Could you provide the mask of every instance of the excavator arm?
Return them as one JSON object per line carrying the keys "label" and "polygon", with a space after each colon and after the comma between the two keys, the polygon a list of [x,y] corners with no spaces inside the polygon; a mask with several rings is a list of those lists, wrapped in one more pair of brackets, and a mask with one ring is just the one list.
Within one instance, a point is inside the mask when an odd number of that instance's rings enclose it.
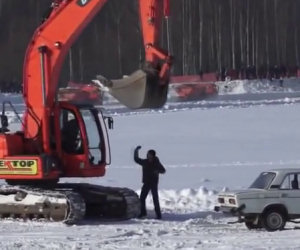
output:
{"label": "excavator arm", "polygon": [[[161,85],[168,84],[170,67],[172,62],[172,57],[165,51],[159,48],[159,40],[161,20],[163,14],[166,19],[169,17],[169,0],[158,1],[156,0],[147,0],[145,1],[140,1],[140,16],[142,27],[145,51],[146,65],[149,64],[150,66],[150,70],[154,68],[159,70],[159,79]],[[164,63],[159,64],[161,60]]]}
{"label": "excavator arm", "polygon": [[135,72],[126,78],[108,81],[101,82],[102,78],[99,79],[102,84],[109,88],[109,93],[129,108],[158,108],[164,105],[166,101],[168,89],[170,67],[172,62],[172,58],[167,51],[165,51],[159,47],[159,41],[160,29],[163,14],[167,19],[169,15],[169,0],[139,0],[139,7],[140,17],[145,53],[145,60],[143,68]]}
{"label": "excavator arm", "polygon": [[[29,45],[25,56],[23,77],[24,99],[26,103],[27,109],[25,116],[24,127],[25,138],[35,138],[40,132],[43,136],[42,141],[44,145],[43,147],[45,152],[50,152],[49,144],[50,116],[54,109],[59,77],[64,60],[70,48],[84,29],[101,9],[108,0],[54,0],[51,7],[51,11],[48,17],[38,28],[35,32]],[[117,80],[112,80],[108,86],[110,93],[123,103],[131,108],[156,108],[162,106],[166,101],[169,79],[169,71],[171,63],[171,58],[169,54],[158,47],[159,33],[163,8],[166,15],[168,12],[168,0],[139,0],[140,17],[145,48],[145,63],[143,68],[135,72],[129,77]]]}

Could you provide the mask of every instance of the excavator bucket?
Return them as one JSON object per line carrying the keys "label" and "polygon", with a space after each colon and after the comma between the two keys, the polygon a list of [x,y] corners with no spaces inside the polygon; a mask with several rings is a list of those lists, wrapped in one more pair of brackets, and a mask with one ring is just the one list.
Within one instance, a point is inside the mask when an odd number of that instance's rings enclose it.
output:
{"label": "excavator bucket", "polygon": [[126,106],[132,109],[153,108],[158,108],[162,107],[165,103],[167,98],[168,90],[168,84],[160,84],[160,80],[157,72],[151,71],[138,70],[131,74],[121,79],[111,80],[112,81],[104,80],[101,76],[97,76],[97,79],[107,88],[109,93],[121,103]]}

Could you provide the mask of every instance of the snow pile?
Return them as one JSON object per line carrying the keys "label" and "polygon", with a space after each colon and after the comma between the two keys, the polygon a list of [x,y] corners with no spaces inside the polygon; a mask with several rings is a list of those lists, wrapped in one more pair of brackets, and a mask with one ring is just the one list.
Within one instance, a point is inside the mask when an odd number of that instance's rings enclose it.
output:
{"label": "snow pile", "polygon": [[[170,212],[175,213],[186,213],[204,211],[212,211],[216,204],[216,200],[217,192],[215,191],[208,190],[204,187],[197,188],[187,188],[180,190],[159,190],[160,205],[163,212],[170,213]],[[153,208],[153,203],[151,194],[147,200],[147,205],[149,208]],[[137,191],[138,195],[141,191]]]}
{"label": "snow pile", "polygon": [[216,84],[218,88],[218,93],[219,95],[234,94],[243,94],[247,93],[247,89],[246,91],[245,86],[244,81],[238,80],[236,81],[227,81],[217,82]]}

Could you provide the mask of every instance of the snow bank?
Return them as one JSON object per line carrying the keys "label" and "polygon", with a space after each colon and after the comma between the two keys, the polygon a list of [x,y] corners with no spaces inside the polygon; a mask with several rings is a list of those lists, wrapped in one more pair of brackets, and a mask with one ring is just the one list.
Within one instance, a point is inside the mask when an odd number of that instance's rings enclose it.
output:
{"label": "snow bank", "polygon": [[161,190],[160,195],[161,204],[163,211],[170,212],[170,211],[174,212],[178,212],[182,213],[198,211],[205,211],[212,210],[216,203],[216,191],[209,191],[205,187],[201,187],[197,189],[188,188],[177,191],[173,190]]}
{"label": "snow bank", "polygon": [[223,95],[232,94],[230,95],[239,94],[245,94],[249,93],[253,94],[266,93],[288,93],[293,92],[300,91],[300,79],[296,78],[290,78],[288,79],[283,79],[281,84],[280,79],[270,80],[265,79],[261,80],[258,79],[254,80],[239,80],[227,81],[215,82],[219,90],[219,95]]}
{"label": "snow bank", "polygon": [[[163,213],[178,213],[176,214],[188,213],[204,211],[212,211],[216,204],[216,200],[217,192],[213,190],[209,190],[203,186],[198,188],[187,188],[179,190],[169,189],[159,190],[160,205]],[[147,199],[147,207],[153,210],[153,203],[151,193]],[[140,190],[138,190],[137,193],[140,194]]]}
{"label": "snow bank", "polygon": [[219,95],[234,94],[243,94],[247,93],[247,90],[245,89],[245,85],[244,81],[238,80],[236,81],[227,81],[217,82],[216,84],[218,88],[218,93]]}

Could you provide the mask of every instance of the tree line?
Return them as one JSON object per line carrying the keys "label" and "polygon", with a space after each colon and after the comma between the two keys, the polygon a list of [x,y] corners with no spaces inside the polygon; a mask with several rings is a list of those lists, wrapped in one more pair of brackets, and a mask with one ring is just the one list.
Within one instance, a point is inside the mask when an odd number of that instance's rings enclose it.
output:
{"label": "tree line", "polygon": [[[162,22],[161,39],[162,47],[167,48],[169,36],[170,51],[174,56],[174,66],[172,70],[172,75],[199,74],[205,72],[219,72],[223,69],[240,69],[251,66],[270,68],[276,65],[283,65],[287,67],[297,67],[300,63],[299,44],[300,0],[170,0],[171,8],[171,15],[168,28],[166,22]],[[139,21],[137,0],[108,0],[105,6],[72,47],[66,59],[61,76],[61,82],[73,81],[88,82],[99,73],[109,78],[118,78],[125,74],[129,74],[142,65],[144,52]],[[41,22],[43,16],[51,4],[52,0],[0,0],[0,86],[7,82],[22,83],[22,66],[27,45],[35,29]]]}

